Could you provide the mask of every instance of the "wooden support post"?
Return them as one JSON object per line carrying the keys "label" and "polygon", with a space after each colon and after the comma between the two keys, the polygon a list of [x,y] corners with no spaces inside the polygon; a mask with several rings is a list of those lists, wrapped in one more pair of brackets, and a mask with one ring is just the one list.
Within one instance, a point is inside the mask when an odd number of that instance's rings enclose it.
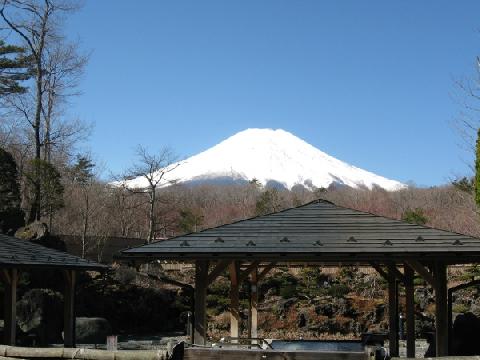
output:
{"label": "wooden support post", "polygon": [[250,292],[249,321],[249,325],[248,338],[258,338],[258,288],[257,273],[257,269],[254,269],[251,274],[250,283]]}
{"label": "wooden support post", "polygon": [[5,287],[4,310],[4,341],[6,345],[16,345],[16,309],[17,291],[18,273],[17,269],[13,268],[14,269],[4,269],[2,272],[2,276],[4,283]]}
{"label": "wooden support post", "polygon": [[405,288],[406,306],[406,315],[407,337],[407,358],[415,358],[415,320],[414,297],[414,272],[412,268],[405,264],[404,267]]}
{"label": "wooden support post", "polygon": [[229,267],[231,284],[230,293],[230,335],[233,339],[239,337],[240,314],[239,309],[239,273],[239,265],[236,261],[231,263]]}
{"label": "wooden support post", "polygon": [[75,307],[75,300],[76,278],[76,274],[74,270],[64,270],[65,287],[64,296],[64,347],[72,348],[76,346],[75,326],[76,322]]}
{"label": "wooden support post", "polygon": [[436,341],[436,356],[448,356],[448,327],[447,304],[447,267],[444,263],[436,262],[434,266],[435,290],[436,305],[435,307]]}
{"label": "wooden support post", "polygon": [[388,291],[389,313],[389,349],[391,357],[396,357],[399,355],[398,326],[398,283],[396,277],[396,269],[394,264],[388,264]]}
{"label": "wooden support post", "polygon": [[195,275],[194,307],[194,321],[193,344],[200,345],[206,345],[206,306],[207,284],[209,262],[205,260],[196,260],[195,265],[196,270]]}

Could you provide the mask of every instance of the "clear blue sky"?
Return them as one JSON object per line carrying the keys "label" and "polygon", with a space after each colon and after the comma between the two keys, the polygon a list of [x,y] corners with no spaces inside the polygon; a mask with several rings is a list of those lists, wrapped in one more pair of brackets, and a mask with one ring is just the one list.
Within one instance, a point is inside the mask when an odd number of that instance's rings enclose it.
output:
{"label": "clear blue sky", "polygon": [[468,174],[469,155],[459,146],[461,138],[450,126],[461,107],[452,99],[455,78],[474,75],[475,56],[480,54],[480,0],[383,1],[253,0],[229,1],[190,0],[152,1],[86,0],[85,7],[68,22],[68,34],[82,39],[84,49],[93,51],[82,86],[83,96],[77,100],[71,112],[96,125],[88,146],[98,159],[102,159],[112,171],[119,171],[131,165],[135,145],[140,143],[154,150],[169,145],[183,158],[206,149],[238,131],[251,127],[283,128],[335,157],[384,176],[403,181],[411,180],[421,185],[443,184],[456,174]]}

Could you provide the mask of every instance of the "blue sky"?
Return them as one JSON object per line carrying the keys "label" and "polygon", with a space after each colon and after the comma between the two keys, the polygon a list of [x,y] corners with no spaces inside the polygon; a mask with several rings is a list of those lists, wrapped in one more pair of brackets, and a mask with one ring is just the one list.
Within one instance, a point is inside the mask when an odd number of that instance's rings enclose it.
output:
{"label": "blue sky", "polygon": [[68,21],[68,35],[81,38],[83,49],[93,51],[81,88],[85,95],[75,100],[71,113],[96,125],[87,147],[113,171],[119,171],[131,165],[135,145],[142,144],[153,150],[170,145],[181,158],[193,155],[246,128],[283,128],[333,156],[383,176],[424,185],[443,184],[454,176],[469,173],[466,163],[472,159],[459,145],[462,140],[451,124],[461,108],[452,98],[455,79],[474,74],[475,56],[480,55],[480,1],[387,1],[253,0],[231,1],[188,0],[152,1],[86,0],[85,7]]}

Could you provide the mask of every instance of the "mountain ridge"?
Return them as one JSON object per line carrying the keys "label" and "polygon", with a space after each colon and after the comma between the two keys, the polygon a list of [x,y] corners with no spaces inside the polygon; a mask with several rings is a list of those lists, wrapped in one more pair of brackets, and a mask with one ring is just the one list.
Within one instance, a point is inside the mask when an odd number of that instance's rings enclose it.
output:
{"label": "mountain ridge", "polygon": [[[210,148],[175,164],[176,168],[168,174],[168,180],[176,180],[180,183],[199,182],[207,182],[221,178],[236,181],[249,181],[256,178],[263,186],[273,181],[289,189],[298,184],[311,189],[322,187],[326,188],[333,184],[349,186],[354,188],[365,187],[370,189],[374,186],[378,186],[390,191],[398,190],[406,186],[400,182],[388,179],[344,162],[329,155],[294,135],[282,129],[261,129],[254,128],[240,131]],[[146,187],[146,179],[136,178],[128,181],[130,187]]]}

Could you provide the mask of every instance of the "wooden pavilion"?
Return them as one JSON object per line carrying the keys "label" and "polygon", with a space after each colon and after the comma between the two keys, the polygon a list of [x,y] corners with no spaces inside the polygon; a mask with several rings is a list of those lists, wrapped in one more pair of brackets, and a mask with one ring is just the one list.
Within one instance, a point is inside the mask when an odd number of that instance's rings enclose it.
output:
{"label": "wooden pavilion", "polygon": [[390,356],[398,356],[399,349],[398,332],[398,287],[401,282],[405,288],[406,301],[407,357],[415,357],[414,274],[418,273],[435,290],[436,356],[448,355],[448,340],[447,271],[449,265],[480,262],[480,239],[460,234],[417,225],[339,206],[324,200],[318,200],[302,206],[217,227],[122,251],[124,257],[132,261],[146,262],[158,259],[170,259],[196,263],[195,287],[194,344],[206,344],[206,319],[205,304],[207,288],[223,271],[229,269],[231,284],[231,337],[239,337],[239,286],[242,281],[249,279],[251,286],[249,337],[255,338],[257,334],[257,282],[263,278],[268,271],[278,265],[295,263],[313,266],[338,266],[352,264],[373,266],[388,282],[389,330]]}
{"label": "wooden pavilion", "polygon": [[17,289],[18,278],[21,271],[34,271],[40,269],[55,269],[63,272],[65,281],[64,302],[64,343],[65,347],[75,347],[75,294],[76,272],[89,270],[96,271],[102,271],[106,269],[106,266],[90,261],[59,251],[36,244],[32,242],[1,234],[0,235],[0,277],[4,284],[5,290],[4,327],[4,343],[7,345],[15,345],[16,341],[16,311]]}

